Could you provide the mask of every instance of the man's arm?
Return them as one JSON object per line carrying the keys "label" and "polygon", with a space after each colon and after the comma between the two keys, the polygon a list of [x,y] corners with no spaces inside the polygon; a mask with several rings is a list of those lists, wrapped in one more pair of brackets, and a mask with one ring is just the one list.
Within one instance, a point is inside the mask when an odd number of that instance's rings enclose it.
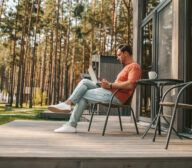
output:
{"label": "man's arm", "polygon": [[124,81],[126,82],[117,83],[113,82],[115,83],[110,83],[110,88],[119,89],[126,89],[124,90],[131,89],[132,89],[136,86],[134,84],[129,81]]}
{"label": "man's arm", "polygon": [[104,79],[102,81],[101,87],[107,89],[126,89],[124,90],[130,89],[134,89],[135,85],[135,84],[137,81],[138,80],[139,80],[141,75],[141,71],[140,68],[136,67],[138,66],[133,66],[135,67],[131,67],[133,68],[129,71],[127,81],[117,82],[111,83]]}
{"label": "man's arm", "polygon": [[133,89],[134,88],[134,84],[129,81],[127,81],[119,83],[113,82],[115,83],[111,83],[106,80],[102,80],[101,87],[105,89],[113,89],[111,88],[116,89]]}

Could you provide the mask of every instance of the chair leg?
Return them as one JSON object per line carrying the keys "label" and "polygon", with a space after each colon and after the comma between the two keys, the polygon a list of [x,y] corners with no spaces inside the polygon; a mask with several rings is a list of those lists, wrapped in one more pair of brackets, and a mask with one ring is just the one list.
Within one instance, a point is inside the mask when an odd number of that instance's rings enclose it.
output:
{"label": "chair leg", "polygon": [[91,126],[93,117],[94,115],[94,109],[96,104],[92,105],[91,106],[91,117],[89,122],[88,131],[90,131]]}
{"label": "chair leg", "polygon": [[173,126],[174,120],[175,120],[176,112],[176,108],[174,108],[171,120],[168,132],[166,142],[165,149],[167,149],[169,144],[171,134]]}
{"label": "chair leg", "polygon": [[122,123],[121,118],[120,109],[118,107],[118,113],[120,126],[121,131],[123,131]]}
{"label": "chair leg", "polygon": [[88,112],[89,110],[89,114],[91,114],[92,106],[92,104],[90,104],[89,108]]}
{"label": "chair leg", "polygon": [[148,127],[144,133],[141,138],[143,139],[147,134],[150,129],[155,122],[157,118],[157,114],[155,117]]}
{"label": "chair leg", "polygon": [[131,113],[134,121],[135,127],[137,134],[139,134],[139,131],[137,125],[136,120],[133,109],[131,108],[133,107],[130,107]]}
{"label": "chair leg", "polygon": [[[174,128],[173,126],[172,128],[173,130],[177,136],[181,139],[182,139],[182,138]],[[166,121],[169,126],[170,124],[167,119],[163,116],[164,120]]]}
{"label": "chair leg", "polygon": [[106,118],[103,130],[102,136],[104,136],[107,124],[109,115],[110,113],[111,108],[111,104],[109,104],[109,105]]}

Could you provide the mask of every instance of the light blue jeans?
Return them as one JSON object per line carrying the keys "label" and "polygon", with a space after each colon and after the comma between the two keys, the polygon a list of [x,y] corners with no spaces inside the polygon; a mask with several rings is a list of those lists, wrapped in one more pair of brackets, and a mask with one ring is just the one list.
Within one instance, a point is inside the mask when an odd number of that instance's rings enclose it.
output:
{"label": "light blue jeans", "polygon": [[[96,85],[96,83],[92,81],[87,79],[82,79],[84,80],[81,80],[75,89],[72,94],[68,99],[72,101],[75,105],[75,106],[72,112],[69,121],[66,123],[69,125],[76,127],[78,122],[79,121],[81,116],[86,108],[88,104],[101,102],[108,103],[110,102],[111,97],[113,93],[110,91],[102,88]],[[114,97],[113,102],[115,104],[122,104],[120,100],[118,98]]]}

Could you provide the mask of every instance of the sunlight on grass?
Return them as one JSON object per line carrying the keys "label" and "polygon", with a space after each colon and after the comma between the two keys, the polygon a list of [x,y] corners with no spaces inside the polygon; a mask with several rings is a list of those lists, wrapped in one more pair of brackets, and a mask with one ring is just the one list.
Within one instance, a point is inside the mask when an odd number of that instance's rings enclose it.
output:
{"label": "sunlight on grass", "polygon": [[8,122],[10,122],[14,120],[11,116],[0,116],[0,125],[4,124]]}
{"label": "sunlight on grass", "polygon": [[21,108],[16,108],[13,106],[8,112],[5,108],[5,104],[0,104],[0,124],[4,124],[11,121],[19,119],[24,119],[28,120],[32,119],[34,120],[38,120],[42,119],[40,117],[40,113],[46,110],[47,108],[47,106],[36,106],[32,108],[25,107]]}

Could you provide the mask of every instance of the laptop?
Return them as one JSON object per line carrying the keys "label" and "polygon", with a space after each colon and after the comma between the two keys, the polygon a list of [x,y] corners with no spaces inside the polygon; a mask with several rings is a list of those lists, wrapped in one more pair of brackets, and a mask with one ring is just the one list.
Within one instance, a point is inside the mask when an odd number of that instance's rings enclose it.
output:
{"label": "laptop", "polygon": [[88,71],[89,74],[92,81],[96,83],[96,84],[100,86],[101,82],[102,81],[98,81],[95,73],[92,66],[89,66]]}

